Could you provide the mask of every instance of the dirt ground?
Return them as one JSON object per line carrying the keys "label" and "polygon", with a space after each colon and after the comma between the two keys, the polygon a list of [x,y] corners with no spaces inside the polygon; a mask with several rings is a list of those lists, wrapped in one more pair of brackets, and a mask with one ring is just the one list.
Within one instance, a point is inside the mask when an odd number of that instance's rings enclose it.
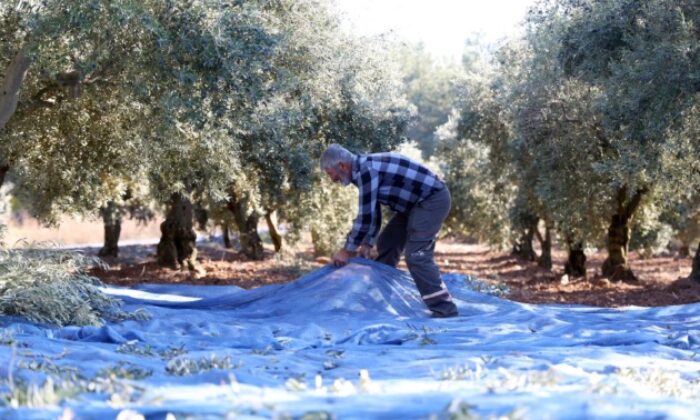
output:
{"label": "dirt ground", "polygon": [[[535,263],[520,260],[505,252],[494,251],[483,245],[444,240],[437,244],[436,260],[442,271],[462,273],[490,283],[507,285],[509,290],[507,298],[517,301],[531,303],[558,303],[581,304],[603,307],[636,306],[661,306],[696,302],[700,302],[700,284],[686,279],[691,269],[691,259],[666,256],[642,259],[635,253],[631,253],[630,264],[639,281],[633,284],[610,281],[599,273],[605,255],[601,252],[588,256],[588,272],[586,278],[570,279],[564,276],[563,269],[566,253],[558,250],[553,251],[554,267],[552,271],[537,267]],[[216,243],[199,246],[198,260],[205,274],[197,275],[157,266],[153,259],[155,245],[122,247],[120,258],[106,261],[111,265],[108,270],[95,269],[92,273],[107,283],[124,286],[142,282],[235,285],[245,288],[253,288],[261,285],[287,282],[327,263],[328,258],[314,258],[310,249],[300,248],[280,256],[267,249],[264,261],[251,261],[233,250]]]}
{"label": "dirt ground", "polygon": [[[533,263],[519,260],[505,252],[494,251],[483,245],[459,242],[454,240],[438,241],[436,260],[442,271],[462,273],[490,283],[507,285],[510,291],[507,297],[517,301],[535,303],[573,303],[607,307],[634,305],[641,306],[660,306],[696,302],[700,302],[700,284],[686,280],[691,270],[691,259],[662,256],[645,259],[632,252],[629,263],[640,281],[635,284],[612,282],[600,275],[600,268],[605,257],[603,251],[589,256],[587,278],[573,279],[562,278],[566,252],[553,250],[554,269],[550,271],[538,267]],[[111,265],[108,270],[92,270],[94,274],[107,283],[119,285],[129,285],[142,282],[158,283],[231,284],[250,289],[265,284],[289,282],[326,263],[327,259],[314,259],[308,241],[279,255],[272,252],[270,244],[266,244],[266,258],[262,261],[250,261],[239,253],[214,242],[199,245],[198,259],[205,275],[193,276],[189,273],[160,267],[154,262],[155,244],[122,246],[119,258],[106,260]],[[88,253],[96,254],[103,235],[102,223],[98,220],[78,220],[67,218],[56,228],[46,228],[27,216],[16,215],[4,221],[9,229],[4,238],[9,246],[21,239],[32,241],[52,240],[65,245],[73,244]],[[127,219],[123,224],[121,239],[127,244],[159,237],[158,219],[143,225]]]}

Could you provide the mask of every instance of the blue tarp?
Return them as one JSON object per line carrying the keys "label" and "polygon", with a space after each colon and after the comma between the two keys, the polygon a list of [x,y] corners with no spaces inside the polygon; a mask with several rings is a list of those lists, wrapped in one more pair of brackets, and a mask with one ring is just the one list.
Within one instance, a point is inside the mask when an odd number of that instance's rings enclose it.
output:
{"label": "blue tarp", "polygon": [[[460,309],[460,317],[431,320],[408,274],[358,258],[342,268],[325,267],[287,284],[246,290],[231,286],[145,285],[135,288],[107,288],[109,292],[123,299],[127,310],[145,309],[153,316],[149,320],[108,323],[101,327],[53,327],[0,316],[4,340],[0,348],[0,375],[15,384],[42,383],[51,375],[58,390],[71,391],[60,379],[68,377],[83,386],[56,404],[32,408],[0,408],[0,418],[55,418],[68,409],[78,418],[114,418],[120,413],[137,413],[149,419],[180,418],[264,418],[329,413],[339,418],[449,418],[460,413],[479,417],[518,416],[526,418],[700,418],[700,304],[667,307],[610,309],[569,305],[535,305],[513,302],[470,289],[470,279],[450,273],[443,276]],[[107,370],[113,373],[112,381],[105,379]]]}

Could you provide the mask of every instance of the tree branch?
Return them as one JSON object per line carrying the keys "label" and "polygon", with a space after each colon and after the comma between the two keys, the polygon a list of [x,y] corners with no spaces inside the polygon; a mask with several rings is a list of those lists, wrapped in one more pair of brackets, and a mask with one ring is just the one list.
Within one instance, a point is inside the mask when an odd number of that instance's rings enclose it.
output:
{"label": "tree branch", "polygon": [[0,166],[0,185],[1,187],[4,183],[5,177],[10,168],[9,165],[5,164],[5,165]]}
{"label": "tree branch", "polygon": [[9,64],[6,70],[0,93],[0,130],[4,127],[16,111],[19,98],[19,94],[21,86],[31,62],[26,52],[26,48],[22,48],[15,56]]}
{"label": "tree branch", "polygon": [[[51,107],[63,101],[65,97],[61,95],[62,89],[67,88],[69,92],[69,97],[74,98],[79,97],[82,92],[82,82],[80,73],[76,71],[62,72],[57,74],[54,80],[47,80],[46,85],[34,94],[32,98],[35,107]],[[46,96],[52,96],[56,100],[45,99]]]}
{"label": "tree branch", "polygon": [[648,187],[644,187],[637,190],[632,198],[626,207],[624,215],[625,220],[629,220],[640,205],[642,197],[648,192]]}
{"label": "tree branch", "polygon": [[617,213],[620,217],[624,217],[625,213],[625,204],[627,193],[627,186],[625,185],[618,189],[616,203],[617,201]]}
{"label": "tree branch", "polygon": [[540,244],[543,244],[545,240],[544,239],[541,233],[538,228],[535,228],[535,235],[538,240]]}
{"label": "tree branch", "polygon": [[40,107],[49,107],[54,106],[57,102],[44,99],[44,95],[58,88],[58,85],[54,82],[50,81],[47,85],[42,88],[36,93],[32,97],[33,102]]}

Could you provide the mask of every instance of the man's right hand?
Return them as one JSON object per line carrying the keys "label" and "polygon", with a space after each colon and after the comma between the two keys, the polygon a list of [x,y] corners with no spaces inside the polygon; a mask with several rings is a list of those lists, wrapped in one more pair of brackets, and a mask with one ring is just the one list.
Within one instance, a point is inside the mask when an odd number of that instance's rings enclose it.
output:
{"label": "man's right hand", "polygon": [[373,247],[368,244],[363,244],[358,247],[357,254],[362,257],[368,259],[373,259],[376,257],[376,253]]}
{"label": "man's right hand", "polygon": [[354,253],[351,252],[344,248],[334,254],[332,258],[332,262],[334,266],[339,267],[343,266],[347,264],[350,258]]}

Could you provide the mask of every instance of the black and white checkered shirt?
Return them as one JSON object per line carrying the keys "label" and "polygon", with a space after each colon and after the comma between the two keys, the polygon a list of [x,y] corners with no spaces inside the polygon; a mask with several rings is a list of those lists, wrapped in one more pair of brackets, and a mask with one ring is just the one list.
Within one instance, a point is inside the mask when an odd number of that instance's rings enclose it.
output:
{"label": "black and white checkered shirt", "polygon": [[444,188],[444,183],[432,172],[424,166],[406,157],[396,153],[378,153],[366,155],[359,155],[353,163],[352,176],[351,182],[359,188],[359,210],[351,231],[348,235],[345,248],[353,252],[362,244],[368,244],[374,247],[381,225],[381,213],[380,204],[388,205],[392,210],[402,213],[408,213],[414,205],[429,197],[431,194]]}

